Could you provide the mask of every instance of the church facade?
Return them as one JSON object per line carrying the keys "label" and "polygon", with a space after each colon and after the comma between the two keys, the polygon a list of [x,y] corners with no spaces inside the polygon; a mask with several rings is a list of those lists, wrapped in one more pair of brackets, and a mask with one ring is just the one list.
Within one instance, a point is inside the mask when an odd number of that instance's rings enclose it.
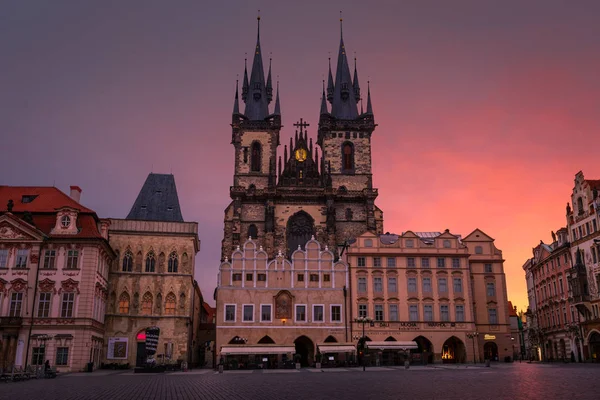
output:
{"label": "church facade", "polygon": [[270,64],[265,78],[260,41],[260,17],[259,32],[250,76],[245,68],[241,96],[246,109],[241,113],[239,94],[236,90],[231,126],[235,160],[233,184],[230,189],[231,202],[225,211],[221,261],[230,255],[250,237],[263,248],[269,258],[274,258],[280,251],[288,257],[298,248],[302,249],[313,236],[337,255],[337,246],[367,231],[382,233],[383,214],[375,204],[378,192],[372,185],[371,152],[371,138],[376,126],[369,92],[366,112],[358,110],[361,94],[356,67],[352,78],[342,37],[340,42],[335,81],[330,66],[327,87],[323,89],[316,141],[309,137],[307,129],[310,125],[302,120],[295,124],[295,133],[283,147],[283,157],[277,155],[281,148],[282,115],[277,82],[273,112],[269,110],[274,91]]}

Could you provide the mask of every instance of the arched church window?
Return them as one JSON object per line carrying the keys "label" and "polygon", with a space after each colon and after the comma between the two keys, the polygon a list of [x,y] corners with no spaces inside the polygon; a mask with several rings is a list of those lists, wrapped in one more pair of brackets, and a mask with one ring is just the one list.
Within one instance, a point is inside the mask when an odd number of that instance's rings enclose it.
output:
{"label": "arched church window", "polygon": [[167,296],[165,300],[165,315],[175,315],[176,297],[171,291]]}
{"label": "arched church window", "polygon": [[128,292],[124,292],[120,295],[119,300],[119,313],[124,314],[129,314],[130,296],[126,293]]}
{"label": "arched church window", "polygon": [[248,149],[249,148],[245,147],[243,149],[243,161],[246,165],[248,162]]}
{"label": "arched church window", "polygon": [[156,261],[154,253],[151,250],[146,257],[145,268],[145,272],[155,272],[155,265]]}
{"label": "arched church window", "polygon": [[169,257],[168,264],[168,272],[172,272],[174,273],[178,272],[178,258],[176,253],[174,252],[172,252]]}
{"label": "arched church window", "polygon": [[123,259],[122,271],[125,272],[130,272],[132,271],[133,261],[133,256],[131,252],[127,251],[124,256]]}
{"label": "arched church window", "polygon": [[258,142],[254,142],[253,144],[252,142],[251,153],[251,171],[254,172],[260,172],[261,170],[261,144]]}
{"label": "arched church window", "polygon": [[150,292],[146,292],[143,297],[142,302],[142,314],[143,314],[147,315],[152,314],[152,310],[153,298],[151,293]]}
{"label": "arched church window", "polygon": [[255,224],[251,224],[248,229],[248,237],[253,239],[257,239],[258,235],[258,230]]}
{"label": "arched church window", "polygon": [[354,149],[352,143],[347,142],[343,144],[342,151],[342,169],[346,171],[352,170],[354,167]]}

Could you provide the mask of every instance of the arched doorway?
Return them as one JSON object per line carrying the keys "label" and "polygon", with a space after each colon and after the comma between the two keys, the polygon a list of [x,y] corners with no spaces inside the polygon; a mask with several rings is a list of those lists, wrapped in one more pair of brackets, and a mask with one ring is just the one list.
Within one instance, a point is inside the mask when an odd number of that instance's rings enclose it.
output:
{"label": "arched doorway", "polygon": [[600,362],[600,333],[593,331],[589,337],[588,341],[588,345],[590,354],[592,362]]}
{"label": "arched doorway", "polygon": [[458,337],[452,336],[445,341],[442,347],[442,363],[464,363],[466,360],[466,349],[464,344]]}
{"label": "arched doorway", "polygon": [[498,347],[496,343],[494,342],[486,342],[484,345],[484,356],[485,360],[498,361]]}
{"label": "arched doorway", "polygon": [[306,244],[314,234],[314,220],[309,214],[304,211],[299,211],[288,219],[287,226],[287,256],[291,258],[291,254],[298,249],[298,245],[302,249],[304,249]]}
{"label": "arched doorway", "polygon": [[146,364],[147,358],[145,342],[146,340],[146,336],[145,329],[141,329],[136,336],[137,347],[136,360],[136,367],[142,367]]}
{"label": "arched doorway", "polygon": [[422,364],[433,363],[433,346],[431,342],[426,338],[422,336],[419,336],[413,339],[418,345],[418,349],[411,350],[411,356],[413,361],[417,363],[421,362]]}
{"label": "arched doorway", "polygon": [[296,354],[300,356],[300,362],[302,367],[306,367],[312,364],[314,357],[314,344],[311,339],[303,335],[299,337],[294,341]]}
{"label": "arched doorway", "polygon": [[271,336],[265,335],[258,341],[258,344],[275,344],[275,343],[272,338],[269,337]]}
{"label": "arched doorway", "polygon": [[568,357],[568,355],[566,353],[566,344],[564,339],[560,339],[559,344],[559,346],[560,356],[562,360],[566,360]]}

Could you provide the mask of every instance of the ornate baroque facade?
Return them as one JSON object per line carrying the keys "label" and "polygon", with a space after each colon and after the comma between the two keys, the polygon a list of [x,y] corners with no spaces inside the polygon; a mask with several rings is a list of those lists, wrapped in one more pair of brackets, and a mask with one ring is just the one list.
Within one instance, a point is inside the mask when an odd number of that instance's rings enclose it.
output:
{"label": "ornate baroque facade", "polygon": [[127,219],[111,219],[109,241],[117,256],[109,274],[110,293],[106,316],[106,339],[107,347],[105,361],[109,363],[127,363],[139,366],[146,362],[145,343],[145,329],[150,326],[159,326],[160,332],[157,354],[158,361],[170,362],[183,361],[194,363],[198,362],[199,353],[194,334],[198,332],[199,322],[198,317],[202,309],[202,297],[194,278],[195,255],[199,250],[198,227],[196,222],[184,222],[181,214],[173,175],[150,174],[147,179]]}
{"label": "ornate baroque facade", "polygon": [[81,371],[91,362],[96,369],[103,358],[104,336],[104,309],[107,298],[108,268],[115,256],[107,241],[109,221],[99,219],[95,212],[79,204],[81,189],[75,186],[71,186],[71,197],[52,187],[18,187],[0,186],[0,204],[7,204],[7,208],[0,214],[0,368],[9,368],[13,366],[41,365],[47,360],[61,371]]}

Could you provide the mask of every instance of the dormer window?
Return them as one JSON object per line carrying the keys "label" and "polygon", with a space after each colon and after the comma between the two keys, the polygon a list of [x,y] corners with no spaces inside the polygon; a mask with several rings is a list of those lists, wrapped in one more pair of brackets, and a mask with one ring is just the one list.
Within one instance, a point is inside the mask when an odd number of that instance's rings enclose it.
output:
{"label": "dormer window", "polygon": [[36,195],[23,195],[22,198],[22,203],[30,203],[38,196]]}
{"label": "dormer window", "polygon": [[64,228],[68,228],[71,224],[71,220],[70,216],[66,215],[63,215],[61,219],[61,226]]}

